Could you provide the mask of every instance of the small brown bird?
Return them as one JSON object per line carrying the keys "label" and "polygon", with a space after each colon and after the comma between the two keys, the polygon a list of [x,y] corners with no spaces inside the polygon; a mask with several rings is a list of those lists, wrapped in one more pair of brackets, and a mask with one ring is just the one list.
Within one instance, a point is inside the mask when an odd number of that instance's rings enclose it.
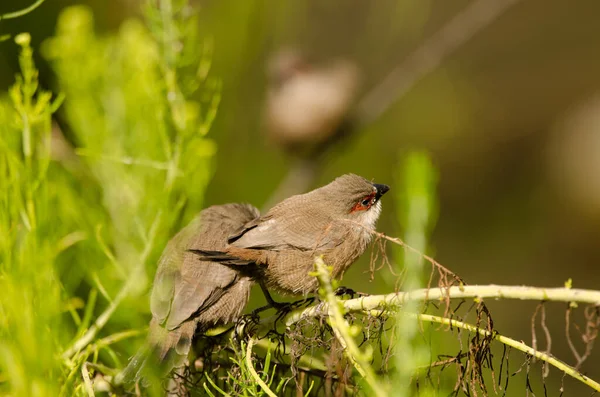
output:
{"label": "small brown bird", "polygon": [[268,69],[269,87],[265,108],[266,130],[273,141],[294,154],[307,154],[325,144],[340,132],[340,129],[348,117],[350,110],[356,99],[359,79],[359,71],[355,64],[347,60],[337,59],[321,65],[310,63],[298,51],[286,50],[276,54],[270,62]]}
{"label": "small brown bird", "polygon": [[249,298],[250,290],[254,282],[251,276],[245,273],[243,267],[234,269],[215,262],[200,261],[189,249],[217,250],[226,248],[229,236],[260,215],[258,209],[246,204],[227,204],[206,208],[189,224],[170,240],[159,261],[151,296],[151,307],[152,315],[146,348],[142,349],[130,362],[128,366],[116,379],[115,384],[127,383],[140,378],[142,370],[148,360],[155,360],[165,373],[184,364],[195,332],[201,333],[214,326],[233,321],[240,316]]}
{"label": "small brown bird", "polygon": [[273,289],[283,294],[302,295],[314,292],[318,289],[318,280],[309,274],[314,268],[315,256],[323,255],[325,263],[333,267],[333,278],[340,278],[347,269],[365,250],[372,238],[372,231],[381,212],[380,198],[389,190],[389,186],[381,184],[374,184],[357,175],[349,174],[339,177],[329,184],[305,194],[293,196],[276,205],[263,216],[249,222],[239,231],[229,237],[227,246],[220,251],[197,249],[192,250],[203,260],[220,262],[239,269],[245,266],[256,267],[256,281],[260,283],[269,303],[273,304],[266,289]]}

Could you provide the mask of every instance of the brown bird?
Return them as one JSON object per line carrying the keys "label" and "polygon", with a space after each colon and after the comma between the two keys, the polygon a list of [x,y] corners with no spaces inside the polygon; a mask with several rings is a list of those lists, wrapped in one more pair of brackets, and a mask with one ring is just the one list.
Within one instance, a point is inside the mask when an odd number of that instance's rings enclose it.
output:
{"label": "brown bird", "polygon": [[296,154],[305,155],[319,149],[339,133],[356,99],[359,79],[359,72],[356,65],[347,60],[339,59],[319,65],[310,62],[297,51],[288,50],[277,53],[269,63],[268,68],[269,87],[265,109],[266,130],[273,141],[287,150]]}
{"label": "brown bird", "polygon": [[226,248],[229,236],[260,215],[258,209],[246,204],[228,204],[206,208],[196,218],[169,241],[159,261],[151,296],[151,307],[152,317],[146,346],[132,359],[127,367],[115,380],[116,384],[128,383],[142,377],[142,370],[148,360],[153,360],[165,373],[184,364],[195,332],[201,333],[214,326],[230,322],[239,317],[249,298],[250,290],[254,282],[244,267],[232,268],[215,262],[201,261],[189,249],[219,250]]}
{"label": "brown bird", "polygon": [[291,295],[302,295],[314,292],[318,289],[318,280],[309,274],[314,268],[315,256],[322,255],[326,264],[333,266],[333,278],[340,278],[347,269],[365,250],[372,238],[372,231],[381,212],[380,198],[389,190],[389,186],[381,184],[374,184],[357,175],[349,174],[339,177],[329,184],[305,194],[293,196],[276,205],[263,216],[249,222],[239,231],[229,237],[227,246],[222,250],[214,250],[192,249],[202,260],[219,262],[239,269],[245,266],[256,267],[256,281],[260,283],[267,300],[273,304],[267,289],[273,289],[281,293]]}

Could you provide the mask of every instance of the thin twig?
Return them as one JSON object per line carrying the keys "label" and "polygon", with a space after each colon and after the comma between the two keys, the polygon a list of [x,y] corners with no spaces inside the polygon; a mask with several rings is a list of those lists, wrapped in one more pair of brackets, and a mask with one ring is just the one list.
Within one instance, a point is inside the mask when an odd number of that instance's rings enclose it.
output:
{"label": "thin twig", "polygon": [[27,14],[39,7],[45,0],[37,0],[36,2],[28,7],[25,8],[17,11],[7,13],[0,15],[0,20],[13,19]]}
{"label": "thin twig", "polygon": [[531,356],[548,363],[568,375],[580,381],[597,391],[600,391],[600,383],[597,382],[582,374],[575,368],[546,353],[538,351],[523,343],[497,333],[486,330],[467,323],[452,319],[425,314],[403,313],[408,316],[415,317],[423,321],[433,322],[441,324],[464,329],[472,332],[476,332],[485,337],[489,337],[492,339],[521,351]]}
{"label": "thin twig", "polygon": [[251,359],[252,351],[252,347],[255,341],[251,338],[249,338],[247,345],[245,361],[246,359],[246,365],[251,375],[265,393],[271,397],[278,397],[260,377],[254,368]]}
{"label": "thin twig", "polygon": [[[290,366],[291,365],[290,353],[284,344],[278,344],[271,341],[268,339],[265,338],[255,341],[256,345],[266,350],[277,351],[282,358],[287,358],[287,361],[280,361],[279,364]],[[307,370],[312,369],[325,372],[328,370],[324,362],[316,357],[305,355],[301,355],[294,364],[299,369],[305,369]]]}
{"label": "thin twig", "polygon": [[89,149],[74,149],[77,156],[91,158],[97,160],[107,161],[119,164],[146,167],[158,170],[169,170],[173,165],[169,162],[165,162],[127,156],[117,156],[98,154]]}
{"label": "thin twig", "polygon": [[573,342],[570,333],[570,315],[572,308],[573,307],[569,306],[566,311],[565,316],[565,333],[567,342],[570,349],[573,355],[579,364],[581,360],[581,356],[578,351]]}
{"label": "thin twig", "polygon": [[81,371],[85,390],[88,396],[89,397],[94,397],[95,395],[88,368],[87,363],[88,362],[84,362],[81,368]]}
{"label": "thin twig", "polygon": [[150,228],[149,239],[140,257],[140,259],[130,276],[114,299],[105,310],[97,319],[93,325],[87,331],[87,332],[74,342],[62,355],[63,359],[67,360],[86,346],[95,338],[97,334],[106,324],[119,305],[128,295],[138,282],[139,276],[143,269],[146,261],[152,250],[154,242],[163,213],[159,210]]}

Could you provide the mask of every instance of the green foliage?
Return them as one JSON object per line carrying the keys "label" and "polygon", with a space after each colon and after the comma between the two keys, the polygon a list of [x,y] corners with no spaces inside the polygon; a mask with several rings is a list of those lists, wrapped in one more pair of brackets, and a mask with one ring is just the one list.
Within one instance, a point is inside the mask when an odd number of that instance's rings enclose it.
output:
{"label": "green foliage", "polygon": [[[234,345],[235,356],[231,360],[237,369],[235,374],[228,370],[226,380],[227,388],[227,392],[221,389],[207,376],[207,380],[217,393],[224,396],[234,394],[232,395],[248,397],[252,396],[259,397],[267,395],[257,382],[256,376],[263,382],[269,390],[276,393],[280,393],[285,384],[285,378],[276,376],[276,365],[271,362],[271,350],[267,351],[264,361],[260,364],[262,368],[260,376],[255,367],[257,363],[253,363],[251,356],[252,341],[248,342],[243,342],[238,346]],[[210,388],[204,383],[204,387],[208,394],[213,395]],[[278,383],[273,383],[276,379]]]}
{"label": "green foliage", "polygon": [[83,7],[68,7],[59,17],[55,36],[45,41],[41,51],[55,70],[58,91],[64,94],[65,101],[58,113],[59,124],[51,122],[63,96],[53,100],[50,93],[39,89],[27,33],[15,37],[21,48],[21,74],[0,106],[0,283],[0,392],[15,395],[67,395],[84,393],[83,378],[94,376],[95,364],[120,368],[136,346],[117,343],[140,334],[135,328],[148,324],[146,292],[158,257],[168,237],[202,207],[203,193],[212,174],[215,144],[207,137],[220,99],[220,82],[207,78],[208,62],[200,48],[190,10],[164,1],[159,6],[149,5],[149,13],[161,13],[146,27],[136,19],[125,22],[115,36],[99,37],[95,35],[91,11]]}
{"label": "green foliage", "polygon": [[[431,229],[435,219],[435,189],[437,181],[436,173],[429,157],[424,153],[415,152],[409,154],[399,169],[399,174],[397,178],[397,185],[401,190],[398,196],[399,224],[405,228],[404,241],[412,250],[396,247],[398,271],[404,273],[403,289],[408,291],[423,288],[424,266],[424,261],[421,253],[426,252],[428,248],[427,243]],[[420,335],[419,325],[416,320],[400,314],[397,319],[397,337],[395,351],[396,368],[397,372],[395,378],[397,396],[408,396],[412,394],[410,384],[416,369],[427,365],[430,361],[429,355],[430,351],[424,340]],[[419,304],[414,302],[408,302],[402,310],[415,313],[419,311]]]}
{"label": "green foliage", "polygon": [[65,239],[71,231],[66,224],[58,222],[54,214],[65,207],[60,198],[61,187],[54,188],[51,181],[49,142],[51,114],[57,109],[58,101],[52,101],[50,93],[37,89],[37,71],[33,65],[29,34],[22,34],[16,37],[16,41],[21,47],[20,63],[22,71],[9,93],[10,98],[0,103],[0,232],[0,341],[0,365],[3,381],[0,385],[0,391],[6,390],[6,381],[10,381],[9,388],[14,395],[56,394],[58,385],[47,381],[49,377],[57,378],[61,372],[60,363],[55,358],[65,337],[55,330],[63,326],[62,312],[66,311],[69,303],[62,294],[61,287],[53,264],[67,247]]}

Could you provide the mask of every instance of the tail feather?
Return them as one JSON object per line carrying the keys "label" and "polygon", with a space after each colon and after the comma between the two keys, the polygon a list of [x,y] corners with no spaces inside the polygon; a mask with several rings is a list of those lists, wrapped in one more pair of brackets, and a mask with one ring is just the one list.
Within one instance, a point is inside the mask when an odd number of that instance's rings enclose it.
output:
{"label": "tail feather", "polygon": [[136,382],[140,380],[142,376],[142,370],[146,367],[146,363],[148,359],[153,352],[149,345],[145,345],[144,347],[140,348],[136,354],[131,358],[126,368],[116,375],[113,383],[116,385],[123,385],[132,383]]}
{"label": "tail feather", "polygon": [[146,381],[157,376],[164,377],[172,370],[185,365],[191,347],[192,341],[196,326],[196,322],[190,321],[184,323],[176,329],[170,331],[160,325],[153,319],[150,324],[149,332],[146,344],[132,357],[127,367],[116,376],[114,381],[115,385],[124,385],[134,383],[141,380]]}

